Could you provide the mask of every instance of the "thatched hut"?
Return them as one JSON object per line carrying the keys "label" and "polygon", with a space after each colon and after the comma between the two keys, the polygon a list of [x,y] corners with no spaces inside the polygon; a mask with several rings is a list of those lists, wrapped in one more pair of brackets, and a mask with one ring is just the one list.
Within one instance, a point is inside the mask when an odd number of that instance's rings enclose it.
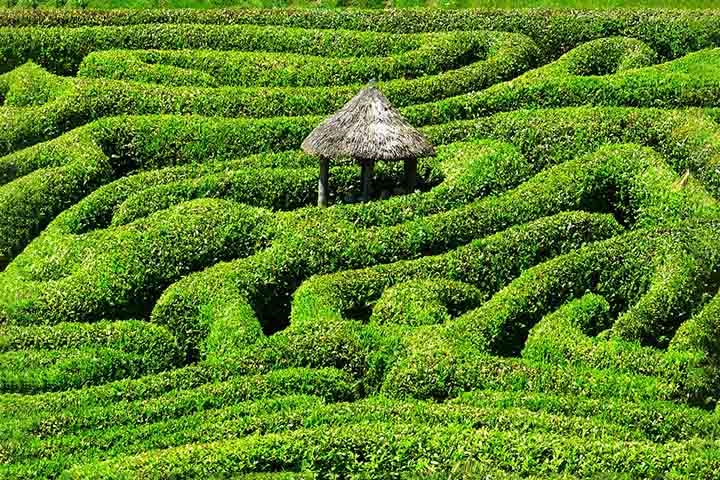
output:
{"label": "thatched hut", "polygon": [[363,193],[363,201],[368,201],[371,194],[371,182],[375,161],[405,161],[405,180],[408,191],[415,190],[417,174],[417,158],[435,155],[435,150],[426,138],[406,121],[372,82],[336,113],[328,118],[310,133],[302,144],[302,148],[306,153],[319,157],[320,163],[320,176],[318,192],[318,206],[327,206],[329,160],[335,158],[351,158],[361,165]]}

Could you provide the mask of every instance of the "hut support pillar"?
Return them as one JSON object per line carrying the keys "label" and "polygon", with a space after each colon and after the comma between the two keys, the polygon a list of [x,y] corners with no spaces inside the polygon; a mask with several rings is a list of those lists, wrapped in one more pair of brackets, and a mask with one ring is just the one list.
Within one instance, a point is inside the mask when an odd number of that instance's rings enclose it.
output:
{"label": "hut support pillar", "polygon": [[329,179],[329,160],[326,158],[320,158],[319,165],[320,163],[320,172],[318,186],[318,207],[327,207],[328,203]]}
{"label": "hut support pillar", "polygon": [[361,165],[362,187],[362,202],[369,202],[372,192],[371,182],[372,180],[374,168],[374,163],[371,159],[367,161],[363,161]]}
{"label": "hut support pillar", "polygon": [[404,165],[404,170],[406,186],[407,193],[414,193],[417,183],[417,159],[413,158],[405,160]]}

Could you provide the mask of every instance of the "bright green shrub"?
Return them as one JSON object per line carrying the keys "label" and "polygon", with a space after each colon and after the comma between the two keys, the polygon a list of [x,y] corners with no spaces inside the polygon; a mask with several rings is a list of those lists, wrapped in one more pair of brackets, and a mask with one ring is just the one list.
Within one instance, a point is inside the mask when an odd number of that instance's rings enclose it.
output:
{"label": "bright green shrub", "polygon": [[38,391],[65,390],[125,378],[129,378],[159,371],[176,366],[180,358],[175,339],[167,330],[146,322],[134,321],[108,322],[104,321],[91,324],[62,323],[54,326],[21,327],[15,326],[0,326],[0,357],[2,364],[0,371],[0,391],[30,393]]}
{"label": "bright green shrub", "polygon": [[[81,80],[67,90],[67,94],[36,108],[10,112],[7,119],[7,128],[0,140],[0,153],[6,153],[15,149],[54,137],[59,133],[105,116],[125,114],[159,114],[164,113],[183,114],[190,113],[213,116],[248,117],[274,117],[280,115],[292,115],[327,114],[337,109],[356,93],[356,88],[351,86],[284,88],[230,88],[212,89],[193,87],[172,87],[103,80]],[[535,63],[536,47],[531,40],[520,35],[490,32],[478,32],[472,34],[462,33],[448,34],[450,38],[458,37],[457,41],[471,40],[476,49],[488,53],[484,60],[474,61],[474,56],[467,59],[470,63],[457,69],[411,79],[394,79],[380,84],[394,105],[402,106],[462,94],[469,90],[489,86],[526,70]],[[309,39],[313,36],[306,32]]]}
{"label": "bright green shrub", "polygon": [[[0,12],[0,122],[0,389],[0,402],[0,478],[269,476],[443,478],[449,476],[508,478],[706,478],[717,472],[717,300],[720,254],[717,240],[720,150],[718,131],[718,16],[713,12],[448,11],[234,11],[44,12]],[[402,163],[377,165],[374,201],[348,204],[359,189],[358,167],[350,158],[332,164],[332,207],[314,208],[318,160],[297,151],[301,142],[326,114],[336,110],[373,76],[393,104],[437,146],[438,157],[419,161],[420,191],[385,198],[401,180]]]}
{"label": "bright green shrub", "polygon": [[443,323],[463,312],[478,306],[482,303],[484,296],[482,292],[472,286],[460,282],[437,279],[426,281],[411,281],[398,284],[386,290],[373,309],[370,321],[380,324],[399,324],[413,326],[438,324]]}
{"label": "bright green shrub", "polygon": [[613,339],[608,340],[591,338],[592,332],[599,332],[598,322],[606,327],[610,326],[607,316],[610,307],[605,300],[591,293],[579,299],[570,303],[544,318],[531,330],[522,353],[524,358],[555,364],[570,364],[596,368],[630,372],[668,379],[678,383],[685,390],[700,395],[710,395],[717,391],[716,372],[711,369],[703,369],[704,350],[684,353],[674,352],[666,353],[634,343]]}
{"label": "bright green shrub", "polygon": [[[0,371],[0,390],[4,392],[29,394],[41,392],[65,390],[69,388],[80,388],[124,378],[134,378],[145,374],[158,372],[174,366],[173,357],[177,357],[177,351],[171,351],[163,357],[123,351],[118,349],[98,347],[85,347],[78,349],[38,350],[0,353],[2,364]],[[161,351],[152,353],[166,353]]]}
{"label": "bright green shrub", "polygon": [[9,106],[22,107],[41,105],[70,92],[72,84],[69,80],[50,74],[40,67],[30,62],[8,73],[3,75],[6,83],[6,90],[4,94],[5,104]]}
{"label": "bright green shrub", "polygon": [[[312,168],[296,169],[273,168],[263,169],[246,169],[231,171],[226,170],[222,173],[168,183],[137,191],[118,206],[112,221],[112,225],[121,225],[185,201],[201,197],[221,198],[273,210],[290,210],[313,205],[317,202],[317,184],[318,166]],[[358,198],[361,193],[359,166],[331,168],[329,198],[337,203]],[[379,164],[374,172],[373,185],[376,192],[389,191],[402,181],[402,166],[400,162],[388,164]]]}
{"label": "bright green shrub", "polygon": [[[7,304],[1,315],[7,323],[28,324],[35,315],[42,317],[45,323],[57,323],[70,320],[87,321],[98,316],[141,314],[147,302],[151,302],[155,295],[176,279],[221,259],[250,254],[264,243],[263,227],[268,218],[269,212],[231,202],[209,199],[190,202],[139,221],[107,232],[97,238],[94,245],[87,246],[83,253],[87,255],[89,246],[94,255],[84,259],[82,266],[69,276],[41,287],[29,285],[22,300]],[[53,300],[59,291],[66,291],[62,301]]]}
{"label": "bright green shrub", "polygon": [[[476,407],[458,403],[442,405],[426,402],[373,399],[342,403],[325,403],[317,397],[293,396],[264,399],[259,401],[247,402],[142,426],[120,426],[109,429],[100,436],[93,430],[43,439],[35,439],[14,444],[12,454],[16,464],[2,472],[9,478],[19,476],[22,471],[42,470],[55,473],[73,464],[97,459],[97,454],[86,456],[74,454],[76,446],[80,443],[96,448],[105,455],[138,453],[144,450],[173,447],[181,442],[226,440],[230,438],[239,438],[254,433],[286,432],[299,429],[373,422],[393,422],[443,426],[457,424],[479,428],[522,428],[526,431],[571,434],[580,437],[594,437],[601,424],[593,420],[565,418],[520,408]],[[645,439],[641,432],[618,425],[604,424],[603,437],[610,439],[610,431],[617,438],[639,441]]]}
{"label": "bright green shrub", "polygon": [[715,417],[704,410],[671,402],[653,400],[645,402],[637,402],[621,398],[611,399],[607,398],[597,399],[589,398],[583,395],[558,395],[550,393],[537,393],[483,390],[463,393],[448,402],[481,407],[512,408],[526,409],[533,412],[543,412],[553,415],[593,419],[608,424],[615,424],[638,429],[652,441],[662,443],[701,437],[709,439],[716,438],[718,434],[718,425]]}
{"label": "bright green shrub", "polygon": [[[650,66],[652,52],[645,52],[637,59],[638,51],[647,50],[647,46],[633,39],[611,38],[590,42],[569,52],[555,62],[531,71],[508,82],[497,84],[490,88],[407,108],[405,113],[415,124],[436,124],[485,116],[498,112],[526,108],[544,108],[591,104],[596,105],[650,107],[711,106],[717,103],[718,89],[714,78],[720,65],[717,49],[695,52],[666,64]],[[593,68],[610,70],[602,76],[586,76]],[[595,60],[615,63],[609,66],[584,64]],[[707,67],[699,72],[692,67],[701,62]],[[623,62],[633,65],[634,69],[627,69]]]}
{"label": "bright green shrub", "polygon": [[418,37],[419,48],[385,57],[367,56],[361,51],[348,58],[326,58],[338,54],[334,49],[318,52],[312,56],[293,54],[283,54],[244,52],[219,52],[211,50],[150,50],[124,50],[95,52],[84,57],[77,76],[86,77],[122,79],[177,85],[219,86],[228,85],[255,87],[304,87],[342,85],[365,83],[373,79],[383,81],[437,74],[447,70],[462,67],[466,62],[482,60],[484,56],[482,34],[454,32]]}
{"label": "bright green shrub", "polygon": [[265,435],[156,451],[151,454],[92,464],[71,470],[64,478],[121,478],[125,476],[153,476],[169,469],[187,478],[205,477],[209,475],[227,475],[244,472],[249,466],[261,461],[265,465],[285,469],[296,469],[302,465],[320,471],[331,471],[343,475],[363,472],[377,476],[395,472],[417,471],[427,465],[430,459],[442,464],[463,459],[482,457],[492,461],[497,468],[504,468],[525,474],[573,473],[584,476],[626,471],[635,476],[651,476],[670,470],[687,475],[707,475],[715,468],[704,459],[715,454],[712,446],[700,442],[696,445],[684,445],[596,441],[588,442],[550,435],[468,429],[457,426],[444,427],[369,423],[344,427],[310,429],[283,435]]}
{"label": "bright green shrub", "polygon": [[[121,178],[97,189],[63,212],[48,226],[46,230],[66,234],[81,234],[96,229],[106,228],[111,225],[113,216],[124,217],[140,217],[154,210],[145,204],[144,191],[162,186],[199,178],[208,175],[216,175],[229,170],[270,168],[291,169],[305,169],[316,166],[317,160],[298,151],[286,151],[288,152],[258,154],[231,160],[220,160],[166,167],[155,170],[148,170]],[[135,206],[143,213],[128,212],[133,202],[126,203],[130,197],[137,198]]]}
{"label": "bright green shrub", "polygon": [[[133,320],[127,320],[119,322],[101,321],[90,323],[62,323],[52,326],[35,326],[23,327],[11,325],[0,326],[0,351],[5,352],[14,350],[75,348],[85,345],[120,348],[140,353],[147,349],[157,347],[168,348],[172,343],[172,338],[166,331],[149,322]],[[166,341],[168,346],[162,346]],[[152,344],[157,341],[157,345]]]}
{"label": "bright green shrub", "polygon": [[[264,375],[240,376],[224,381],[196,385],[187,389],[169,390],[155,397],[143,394],[138,399],[106,404],[90,404],[79,410],[73,404],[59,403],[53,408],[46,404],[38,411],[26,411],[12,419],[7,426],[12,428],[12,436],[17,437],[26,434],[42,437],[114,426],[150,424],[162,419],[179,418],[193,413],[254,399],[269,398],[282,395],[297,394],[313,395],[333,401],[353,400],[357,394],[355,381],[344,372],[334,369],[282,369]],[[50,395],[67,400],[78,397],[78,392],[69,391],[62,394],[43,394],[46,398]]]}
{"label": "bright green shrub", "polygon": [[687,392],[680,389],[681,386],[665,379],[590,368],[547,365],[482,353],[466,344],[450,328],[437,330],[418,328],[404,338],[402,347],[385,375],[381,389],[384,394],[399,398],[417,398],[441,400],[468,391],[485,389],[575,395],[593,398],[623,398],[638,402],[654,400],[686,400]]}
{"label": "bright green shrub", "polygon": [[136,49],[171,49],[258,50],[301,53],[308,55],[353,56],[360,52],[366,55],[384,55],[406,51],[419,47],[418,36],[400,36],[388,34],[350,31],[337,33],[325,30],[308,31],[304,29],[245,25],[207,25],[152,24],[118,27],[83,27],[72,29],[56,28],[0,29],[0,56],[5,70],[13,68],[31,59],[57,73],[66,75],[76,73],[81,60],[93,51],[117,48]]}
{"label": "bright green shrub", "polygon": [[702,352],[704,356],[703,366],[709,370],[715,370],[720,363],[720,352],[717,333],[720,317],[717,310],[720,303],[717,295],[706,304],[699,313],[682,323],[677,330],[668,347],[669,353],[680,356],[697,352]]}
{"label": "bright green shrub", "polygon": [[533,38],[541,48],[546,61],[580,44],[593,39],[612,36],[624,36],[637,38],[647,43],[665,58],[679,56],[691,51],[717,44],[718,15],[712,11],[633,10],[587,11],[580,17],[574,12],[561,9],[510,11],[474,9],[447,10],[427,9],[405,9],[384,11],[336,9],[296,11],[249,9],[212,10],[146,10],[80,11],[42,10],[35,13],[19,10],[8,10],[1,13],[0,24],[10,26],[33,26],[129,25],[155,23],[230,24],[281,25],[304,28],[366,30],[402,33],[417,32],[490,29],[523,33]]}

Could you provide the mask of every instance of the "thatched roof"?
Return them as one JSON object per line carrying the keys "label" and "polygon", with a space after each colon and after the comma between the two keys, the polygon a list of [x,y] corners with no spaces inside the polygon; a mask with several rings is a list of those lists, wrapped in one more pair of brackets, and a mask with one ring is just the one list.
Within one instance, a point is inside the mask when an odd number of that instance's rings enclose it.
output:
{"label": "thatched roof", "polygon": [[392,107],[386,97],[371,83],[333,115],[320,124],[302,143],[302,148],[307,154],[328,158],[351,157],[359,161],[368,160],[401,160],[435,155],[435,150],[425,137],[404,119],[398,111]]}

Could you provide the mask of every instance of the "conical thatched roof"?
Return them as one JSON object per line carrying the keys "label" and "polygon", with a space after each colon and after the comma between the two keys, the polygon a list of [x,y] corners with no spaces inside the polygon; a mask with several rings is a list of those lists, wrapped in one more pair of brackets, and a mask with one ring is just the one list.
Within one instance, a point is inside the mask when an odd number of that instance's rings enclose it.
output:
{"label": "conical thatched roof", "polygon": [[336,113],[315,128],[302,144],[302,149],[309,154],[326,158],[351,157],[359,161],[368,160],[402,160],[436,155],[435,150],[425,137],[404,119],[396,109],[392,107],[386,97],[371,83],[346,104]]}

